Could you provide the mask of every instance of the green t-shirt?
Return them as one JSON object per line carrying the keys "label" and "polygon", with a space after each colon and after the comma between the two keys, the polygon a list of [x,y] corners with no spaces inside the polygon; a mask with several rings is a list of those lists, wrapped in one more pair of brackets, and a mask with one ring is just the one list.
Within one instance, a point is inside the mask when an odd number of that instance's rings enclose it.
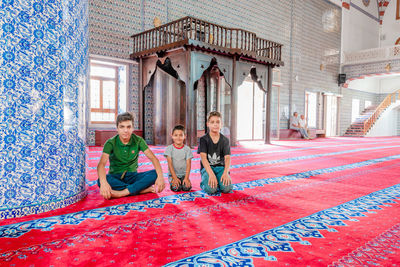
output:
{"label": "green t-shirt", "polygon": [[109,158],[110,164],[109,174],[117,174],[125,172],[136,172],[138,167],[138,160],[139,152],[149,149],[144,139],[132,133],[129,143],[125,145],[120,141],[119,134],[107,140],[103,148],[103,153],[109,154]]}

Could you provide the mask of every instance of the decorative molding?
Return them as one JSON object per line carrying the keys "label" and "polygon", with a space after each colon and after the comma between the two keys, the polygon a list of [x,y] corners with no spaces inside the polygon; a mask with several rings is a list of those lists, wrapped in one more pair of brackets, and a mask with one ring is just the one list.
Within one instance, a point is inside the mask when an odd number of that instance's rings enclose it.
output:
{"label": "decorative molding", "polygon": [[344,61],[342,65],[352,65],[357,64],[377,62],[381,61],[394,60],[400,59],[400,45],[394,45],[396,46],[388,47],[376,48],[351,52],[344,52]]}
{"label": "decorative molding", "polygon": [[348,9],[349,10],[350,9],[350,5],[349,0],[343,0],[342,3],[342,7]]}
{"label": "decorative molding", "polygon": [[386,9],[389,4],[390,0],[378,0],[378,12],[380,25],[382,25],[383,19],[385,12]]}
{"label": "decorative molding", "polygon": [[75,203],[81,200],[87,196],[87,191],[82,191],[72,196],[56,201],[41,203],[29,206],[24,206],[10,209],[0,210],[0,219],[6,219],[19,217],[46,212],[62,208]]}

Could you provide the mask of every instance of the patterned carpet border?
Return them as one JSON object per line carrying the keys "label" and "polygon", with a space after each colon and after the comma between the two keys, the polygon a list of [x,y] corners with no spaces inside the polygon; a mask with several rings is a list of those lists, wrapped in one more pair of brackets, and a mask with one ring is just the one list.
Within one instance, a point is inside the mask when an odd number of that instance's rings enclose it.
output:
{"label": "patterned carpet border", "polygon": [[[260,162],[251,163],[247,164],[242,164],[232,165],[230,169],[252,166],[268,164],[273,164],[299,160],[309,159],[328,156],[338,155],[350,153],[381,149],[392,148],[396,148],[400,147],[400,144],[395,146],[387,146],[367,148],[356,149],[343,151],[334,152],[319,154],[309,155],[297,157],[275,160]],[[231,157],[237,157],[254,155],[267,154],[266,152],[263,151],[259,152],[253,152],[249,153],[235,154],[231,155]],[[150,162],[143,162],[138,164],[138,166],[148,166],[153,164]],[[193,173],[198,173],[201,171],[198,169],[190,171]],[[192,161],[200,161],[200,158],[193,158]],[[88,170],[93,170],[98,167],[88,167]],[[160,161],[161,164],[167,164],[167,161]],[[293,149],[294,151],[298,149]],[[293,152],[292,149],[290,152]],[[273,152],[268,152],[268,153],[272,153]],[[105,168],[108,169],[108,167]]]}
{"label": "patterned carpet border", "polygon": [[400,250],[400,224],[397,224],[365,245],[348,254],[348,255],[328,266],[336,267],[367,266],[380,266],[379,262],[383,260],[388,260],[387,255],[393,254]]}
{"label": "patterned carpet border", "polygon": [[[0,238],[9,237],[7,238],[19,237],[33,229],[37,229],[45,231],[50,231],[54,225],[77,225],[87,219],[103,220],[105,216],[123,216],[132,211],[137,211],[144,212],[149,208],[163,208],[167,204],[179,205],[181,201],[193,201],[197,198],[207,198],[210,196],[201,190],[187,193],[170,195],[146,201],[130,203],[100,208],[91,210],[86,210],[74,213],[67,214],[7,225],[0,226]],[[400,158],[400,154],[391,156],[375,159],[339,166],[308,171],[285,176],[270,178],[266,178],[235,184],[233,184],[233,190],[243,190],[249,188],[262,187],[269,184],[286,182],[339,171],[358,168],[387,161],[395,160]],[[213,196],[220,196],[220,194],[216,194]]]}
{"label": "patterned carpet border", "polygon": [[285,195],[309,188],[319,186],[328,185],[334,182],[339,182],[343,180],[384,170],[400,165],[400,163],[394,165],[359,171],[348,174],[335,177],[322,181],[314,181],[310,183],[297,185],[269,192],[249,196],[226,203],[219,203],[200,208],[187,211],[172,215],[158,217],[127,224],[115,226],[115,225],[105,229],[99,229],[79,235],[75,235],[67,238],[52,241],[41,244],[37,244],[28,248],[22,248],[17,250],[9,251],[0,254],[0,260],[9,262],[16,257],[24,259],[28,257],[31,254],[36,254],[43,251],[45,252],[49,252],[53,249],[59,249],[63,247],[69,247],[74,245],[74,242],[93,242],[97,239],[106,236],[113,236],[113,235],[130,233],[136,229],[145,230],[155,225],[160,226],[178,222],[179,221],[185,221],[190,218],[199,216],[204,214],[208,214],[213,211],[225,209],[238,208],[251,202],[260,201],[258,200],[265,201],[273,197],[281,195]]}
{"label": "patterned carpet border", "polygon": [[312,245],[305,238],[324,238],[323,231],[334,232],[338,232],[334,227],[346,226],[346,221],[358,221],[356,217],[365,217],[365,214],[372,213],[392,204],[400,204],[394,200],[400,200],[400,183],[393,186],[367,195],[337,206],[318,212],[306,217],[301,218],[291,222],[224,246],[165,265],[168,266],[183,266],[187,267],[196,266],[206,266],[214,264],[221,266],[253,266],[253,258],[262,258],[266,261],[279,261],[276,257],[268,254],[268,252],[295,252],[290,244],[297,243],[303,245]]}

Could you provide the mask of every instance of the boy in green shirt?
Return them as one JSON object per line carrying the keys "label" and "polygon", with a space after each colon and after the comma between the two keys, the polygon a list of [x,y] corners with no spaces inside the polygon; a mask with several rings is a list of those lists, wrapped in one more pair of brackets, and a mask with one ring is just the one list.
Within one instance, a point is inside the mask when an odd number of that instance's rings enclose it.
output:
{"label": "boy in green shirt", "polygon": [[[103,148],[103,152],[97,167],[98,178],[98,184],[100,188],[100,193],[105,199],[116,198],[143,193],[156,192],[154,193],[162,192],[166,188],[160,163],[153,153],[148,147],[144,139],[133,134],[133,117],[130,113],[126,112],[117,116],[117,135],[107,140]],[[154,165],[155,170],[137,173],[138,164],[138,158],[140,150],[144,153]],[[109,173],[106,174],[105,166],[108,160],[110,160],[110,166]]]}

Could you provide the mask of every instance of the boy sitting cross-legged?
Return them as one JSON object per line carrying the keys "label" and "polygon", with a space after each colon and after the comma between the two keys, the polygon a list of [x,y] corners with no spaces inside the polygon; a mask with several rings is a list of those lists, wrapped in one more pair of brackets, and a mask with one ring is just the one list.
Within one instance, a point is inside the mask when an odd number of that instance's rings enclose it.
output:
{"label": "boy sitting cross-legged", "polygon": [[222,127],[221,114],[217,110],[209,113],[207,120],[207,127],[209,128],[209,132],[200,138],[200,143],[198,149],[198,153],[200,153],[201,159],[201,187],[206,193],[211,194],[215,193],[218,191],[225,193],[229,193],[232,189],[231,179],[229,175],[230,161],[230,150],[229,139],[220,133],[221,127]]}
{"label": "boy sitting cross-legged", "polygon": [[[116,198],[143,193],[155,192],[156,193],[163,191],[165,187],[165,184],[160,163],[153,153],[148,147],[144,139],[133,134],[133,117],[130,113],[126,112],[118,115],[116,120],[118,134],[107,140],[103,148],[103,152],[97,167],[98,178],[98,184],[100,188],[100,193],[105,199]],[[153,164],[156,170],[137,173],[138,163],[139,151],[143,151]],[[105,166],[108,160],[110,160],[110,166],[109,173],[106,174]]]}

